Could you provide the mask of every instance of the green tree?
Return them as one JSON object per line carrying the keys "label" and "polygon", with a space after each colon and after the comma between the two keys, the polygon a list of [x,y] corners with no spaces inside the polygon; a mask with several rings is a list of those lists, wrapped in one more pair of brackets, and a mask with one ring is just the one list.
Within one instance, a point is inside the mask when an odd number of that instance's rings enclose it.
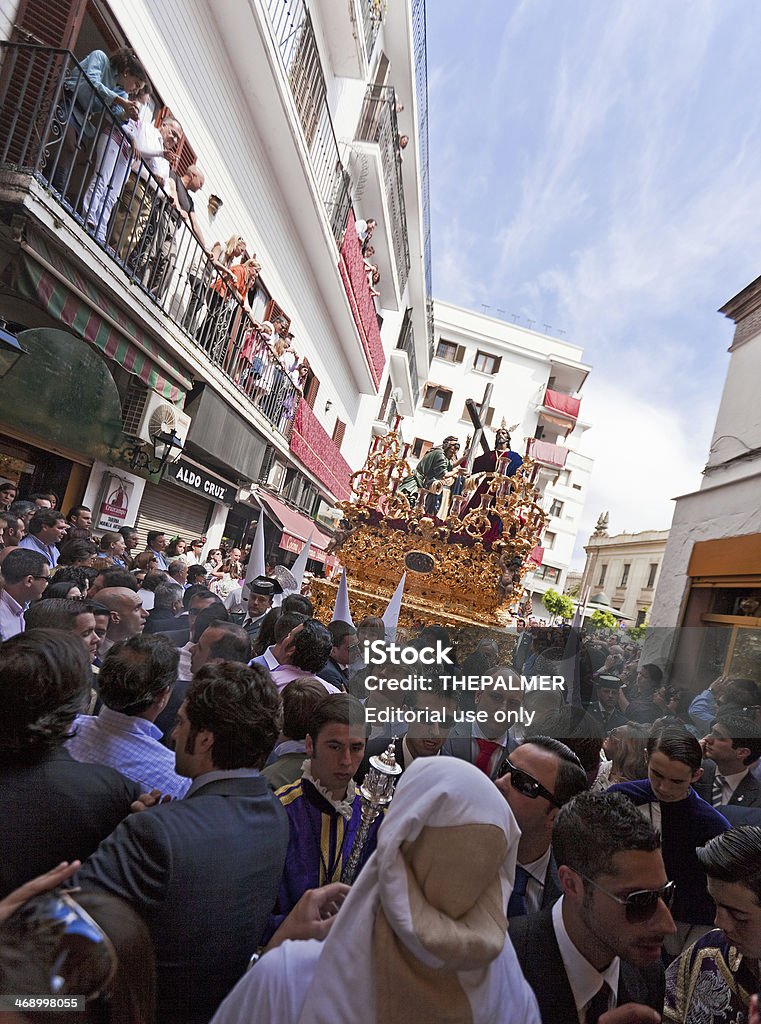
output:
{"label": "green tree", "polygon": [[630,627],[627,632],[627,636],[636,642],[640,642],[644,638],[648,625],[647,620],[643,624],[634,627]]}
{"label": "green tree", "polygon": [[543,604],[553,619],[558,618],[565,620],[571,619],[574,615],[575,607],[573,602],[570,597],[557,593],[554,589],[550,589],[544,595],[542,599]]}
{"label": "green tree", "polygon": [[591,626],[595,629],[604,629],[611,630],[616,629],[618,623],[615,616],[611,612],[598,609],[592,615],[590,621]]}

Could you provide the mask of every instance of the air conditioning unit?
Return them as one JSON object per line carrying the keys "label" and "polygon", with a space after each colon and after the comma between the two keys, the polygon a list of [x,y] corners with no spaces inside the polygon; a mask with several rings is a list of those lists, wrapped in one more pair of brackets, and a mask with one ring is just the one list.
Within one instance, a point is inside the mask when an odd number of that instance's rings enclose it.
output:
{"label": "air conditioning unit", "polygon": [[285,464],[275,460],[270,469],[267,479],[267,484],[277,492],[279,492],[283,486],[286,478],[287,468]]}
{"label": "air conditioning unit", "polygon": [[141,440],[150,444],[154,436],[163,430],[168,433],[174,430],[184,445],[191,422],[191,417],[156,393],[151,391],[148,394],[137,431],[137,437]]}

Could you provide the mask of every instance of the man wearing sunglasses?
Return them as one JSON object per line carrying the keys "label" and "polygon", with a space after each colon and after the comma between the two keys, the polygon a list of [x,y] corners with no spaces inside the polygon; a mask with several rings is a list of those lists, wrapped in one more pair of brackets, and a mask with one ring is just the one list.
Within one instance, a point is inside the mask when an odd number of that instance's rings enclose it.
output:
{"label": "man wearing sunglasses", "polygon": [[[635,807],[613,792],[584,792],[560,809],[554,824],[553,850],[563,895],[552,908],[510,922],[510,934],[522,968],[538,999],[543,1024],[613,1024],[617,1017],[634,1021],[661,1021],[665,986],[661,955],[664,937],[677,931],[668,908],[673,896],[673,884],[668,881],[660,850],[660,837]],[[630,1016],[608,1012],[631,1003]]]}
{"label": "man wearing sunglasses", "polygon": [[515,883],[508,907],[508,915],[511,919],[551,906],[561,893],[551,847],[553,824],[560,808],[573,797],[587,788],[586,775],[577,757],[566,745],[551,737],[538,736],[522,742],[503,763],[496,784],[506,800],[521,830],[516,869]]}

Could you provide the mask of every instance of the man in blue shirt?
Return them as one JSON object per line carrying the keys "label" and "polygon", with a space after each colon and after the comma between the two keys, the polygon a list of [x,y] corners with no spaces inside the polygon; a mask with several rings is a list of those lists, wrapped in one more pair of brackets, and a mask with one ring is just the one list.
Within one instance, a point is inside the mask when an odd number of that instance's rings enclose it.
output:
{"label": "man in blue shirt", "polygon": [[189,780],[176,774],[174,753],[161,742],[163,732],[153,723],[169,700],[177,676],[178,653],[168,638],[158,635],[146,636],[138,635],[111,647],[99,672],[99,694],[104,706],[97,717],[81,715],[75,720],[75,734],[67,743],[68,752],[78,761],[109,765],[140,784],[145,791],[156,789],[175,798],[183,798],[190,784]]}
{"label": "man in blue shirt", "polygon": [[32,517],[29,523],[28,534],[21,540],[19,547],[35,551],[42,554],[50,567],[55,569],[59,557],[58,544],[66,534],[67,524],[62,514],[56,510],[48,509],[39,509]]}

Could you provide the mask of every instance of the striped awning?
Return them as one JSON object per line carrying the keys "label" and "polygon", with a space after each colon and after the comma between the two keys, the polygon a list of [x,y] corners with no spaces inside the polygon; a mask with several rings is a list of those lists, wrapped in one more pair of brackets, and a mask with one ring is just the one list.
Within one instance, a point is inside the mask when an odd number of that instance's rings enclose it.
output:
{"label": "striped awning", "polygon": [[[79,272],[71,259],[62,259],[52,249],[43,235],[29,224],[22,248],[17,257],[9,261],[5,283],[24,298],[41,304],[48,314],[77,335],[95,346],[107,357],[134,375],[173,404],[180,404],[193,383],[183,369],[124,310],[108,297],[105,289],[99,287],[95,279]],[[59,273],[64,280],[52,274],[35,258],[35,254]]]}

